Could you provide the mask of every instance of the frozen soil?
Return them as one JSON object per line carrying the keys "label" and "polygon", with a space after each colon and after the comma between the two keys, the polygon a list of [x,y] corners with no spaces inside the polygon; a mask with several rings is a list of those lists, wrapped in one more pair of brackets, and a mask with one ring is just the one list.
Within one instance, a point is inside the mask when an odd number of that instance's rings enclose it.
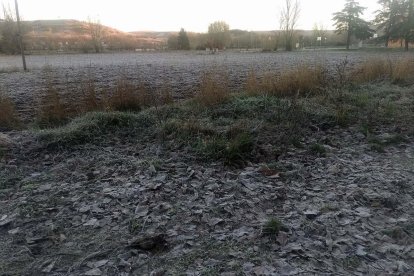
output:
{"label": "frozen soil", "polygon": [[120,78],[125,78],[135,83],[142,83],[151,90],[156,90],[168,84],[175,98],[186,98],[193,95],[198,88],[200,77],[204,72],[214,70],[228,74],[230,87],[234,93],[243,90],[246,77],[251,70],[255,71],[258,76],[267,72],[276,73],[305,64],[309,65],[323,64],[330,72],[334,72],[336,65],[347,59],[350,66],[368,59],[377,58],[384,58],[393,60],[413,57],[413,52],[404,53],[400,52],[354,51],[356,52],[312,50],[290,53],[281,52],[269,53],[244,53],[227,51],[214,55],[198,52],[125,53],[54,55],[41,56],[35,55],[26,57],[29,71],[24,73],[19,70],[21,60],[19,56],[9,57],[0,55],[0,90],[12,97],[21,116],[29,121],[39,103],[40,97],[48,85],[55,87],[60,94],[67,95],[69,100],[72,93],[80,93],[82,82],[93,81],[98,91],[110,90]]}
{"label": "frozen soil", "polygon": [[[0,164],[2,177],[0,199],[0,275],[291,275],[307,274],[366,275],[411,275],[414,271],[414,141],[410,139],[379,152],[372,150],[359,130],[351,127],[309,133],[304,143],[308,146],[316,141],[325,141],[326,154],[311,154],[305,149],[290,148],[271,164],[251,163],[236,167],[223,166],[222,162],[207,162],[198,159],[185,148],[178,150],[173,146],[174,142],[162,143],[145,138],[138,141],[107,136],[103,143],[81,145],[59,150],[43,148],[30,132],[12,132],[7,135],[14,145]],[[265,232],[264,227],[272,218],[284,224],[278,232]]]}

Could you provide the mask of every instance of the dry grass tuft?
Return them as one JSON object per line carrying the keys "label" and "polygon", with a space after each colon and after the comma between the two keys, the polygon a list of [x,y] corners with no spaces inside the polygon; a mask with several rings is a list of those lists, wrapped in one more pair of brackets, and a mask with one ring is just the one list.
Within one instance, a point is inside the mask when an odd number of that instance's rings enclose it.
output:
{"label": "dry grass tuft", "polygon": [[401,59],[396,61],[393,65],[392,75],[391,78],[393,83],[401,83],[408,82],[412,83],[414,79],[414,60]]}
{"label": "dry grass tuft", "polygon": [[158,93],[157,98],[158,96],[157,104],[160,105],[164,105],[171,104],[175,101],[174,100],[172,93],[172,89],[170,84],[168,81],[164,81],[162,86]]}
{"label": "dry grass tuft", "polygon": [[317,66],[313,67],[305,65],[289,71],[283,72],[278,76],[267,74],[262,78],[261,90],[267,94],[281,97],[304,96],[311,94],[315,94],[323,89],[326,85],[326,69],[322,66]]}
{"label": "dry grass tuft", "polygon": [[395,60],[385,59],[371,59],[362,63],[355,68],[352,72],[352,78],[353,82],[360,84],[365,83],[388,80],[394,83],[404,83],[408,82],[413,81],[414,77],[414,60],[400,59]]}
{"label": "dry grass tuft", "polygon": [[70,112],[63,102],[61,97],[57,90],[50,81],[49,81],[46,87],[45,93],[41,98],[38,110],[37,119],[38,124],[45,127],[60,125],[66,122],[70,116]]}
{"label": "dry grass tuft", "polygon": [[96,92],[95,82],[93,79],[89,78],[88,77],[87,81],[82,83],[81,90],[82,95],[81,102],[82,107],[81,108],[80,113],[84,113],[88,112],[97,111],[103,110],[104,106],[103,105],[102,100],[98,99]]}
{"label": "dry grass tuft", "polygon": [[218,72],[209,71],[211,72],[206,72],[202,75],[201,80],[199,93],[196,95],[195,100],[199,103],[203,105],[209,106],[214,105],[221,103],[225,101],[230,97],[229,86],[229,80],[227,74],[217,71]]}
{"label": "dry grass tuft", "polygon": [[20,123],[20,121],[16,113],[14,104],[9,97],[5,96],[0,93],[0,130],[10,130],[19,127]]}
{"label": "dry grass tuft", "polygon": [[366,61],[365,61],[359,65],[353,70],[351,74],[353,82],[358,83],[364,83],[376,81],[381,81],[387,79],[391,75],[392,71],[392,65],[391,61],[389,61],[382,59],[371,59]]}
{"label": "dry grass tuft", "polygon": [[111,95],[106,94],[105,101],[105,105],[109,110],[120,111],[141,111],[141,106],[140,101],[136,92],[136,87],[128,80],[124,76],[117,81],[114,93]]}
{"label": "dry grass tuft", "polygon": [[306,65],[296,69],[292,71],[288,71],[282,74],[278,80],[277,85],[276,94],[286,96],[298,95],[302,96],[310,94],[314,94],[320,91],[326,84],[326,76],[324,68],[321,66],[311,67]]}
{"label": "dry grass tuft", "polygon": [[245,90],[248,96],[255,96],[260,95],[261,91],[261,89],[256,75],[254,71],[252,69],[247,76],[247,78],[245,84]]}

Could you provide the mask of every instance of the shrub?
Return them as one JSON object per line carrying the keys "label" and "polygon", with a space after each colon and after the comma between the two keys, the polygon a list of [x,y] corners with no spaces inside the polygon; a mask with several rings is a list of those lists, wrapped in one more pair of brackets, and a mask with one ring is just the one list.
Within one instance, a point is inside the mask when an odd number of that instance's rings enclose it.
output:
{"label": "shrub", "polygon": [[227,75],[221,72],[205,72],[201,78],[200,89],[198,93],[195,98],[197,102],[203,105],[208,106],[215,105],[223,102],[227,100],[230,96],[229,89],[229,83]]}
{"label": "shrub", "polygon": [[0,130],[10,130],[19,127],[20,123],[20,121],[16,113],[14,104],[9,97],[5,96],[0,93]]}

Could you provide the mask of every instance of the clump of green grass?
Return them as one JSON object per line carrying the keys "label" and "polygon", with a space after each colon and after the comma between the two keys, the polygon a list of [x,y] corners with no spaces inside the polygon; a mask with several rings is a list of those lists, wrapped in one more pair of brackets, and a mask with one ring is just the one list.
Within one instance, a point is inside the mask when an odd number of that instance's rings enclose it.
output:
{"label": "clump of green grass", "polygon": [[327,152],[326,148],[322,145],[318,143],[313,143],[309,148],[310,152],[316,155],[321,156],[325,156]]}
{"label": "clump of green grass", "polygon": [[202,122],[193,118],[193,119],[182,120],[178,119],[170,119],[163,123],[161,127],[160,131],[163,137],[176,138],[185,141],[190,141],[197,137],[206,136],[212,136],[216,135],[216,132],[211,125],[206,122]]}
{"label": "clump of green grass", "polygon": [[89,113],[81,117],[75,119],[66,125],[55,129],[41,130],[38,134],[38,138],[49,146],[60,146],[82,144],[90,142],[102,140],[107,136],[115,135],[126,136],[135,136],[152,127],[156,123],[153,117],[144,113],[137,114],[117,112],[98,112],[96,113]]}
{"label": "clump of green grass", "polygon": [[399,145],[403,143],[407,142],[407,138],[404,136],[400,134],[395,134],[381,139],[378,137],[373,136],[369,136],[368,139],[369,145],[370,143],[371,150],[376,151],[380,153],[384,153],[387,146]]}
{"label": "clump of green grass", "polygon": [[136,234],[139,230],[140,227],[142,227],[140,223],[137,218],[134,218],[130,219],[128,226],[128,229],[130,233],[131,234]]}
{"label": "clump of green grass", "polygon": [[267,236],[273,236],[273,237],[278,235],[280,231],[284,229],[284,227],[280,220],[279,220],[275,218],[271,218],[263,225],[262,230],[262,235]]}
{"label": "clump of green grass", "polygon": [[201,140],[195,145],[196,151],[201,155],[209,159],[218,160],[224,160],[228,164],[232,164],[244,161],[249,157],[252,151],[254,146],[254,142],[252,136],[248,133],[241,133],[231,138],[220,136],[209,137]]}

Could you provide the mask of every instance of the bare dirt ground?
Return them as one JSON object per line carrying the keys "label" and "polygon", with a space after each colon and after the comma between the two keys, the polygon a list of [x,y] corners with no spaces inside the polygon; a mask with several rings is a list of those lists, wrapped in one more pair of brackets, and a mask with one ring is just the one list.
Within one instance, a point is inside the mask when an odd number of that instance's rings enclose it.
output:
{"label": "bare dirt ground", "polygon": [[63,94],[79,93],[81,84],[91,79],[95,84],[98,90],[108,89],[114,86],[122,76],[135,83],[142,82],[151,90],[155,90],[167,83],[176,98],[183,98],[194,94],[197,89],[202,73],[211,70],[220,70],[229,75],[230,88],[235,92],[242,91],[247,74],[252,70],[258,75],[264,73],[285,71],[290,68],[306,64],[310,65],[324,64],[330,72],[334,72],[334,66],[348,58],[350,66],[371,58],[384,58],[392,60],[410,57],[414,57],[414,53],[394,52],[358,51],[354,52],[336,51],[304,51],[291,53],[253,53],[223,52],[213,55],[202,52],[140,53],[88,54],[37,56],[27,56],[27,62],[29,71],[25,73],[18,70],[21,65],[21,60],[19,56],[10,57],[0,56],[0,90],[9,95],[15,100],[18,110],[24,118],[33,117],[33,111],[38,104],[39,97],[46,88],[48,81]]}
{"label": "bare dirt ground", "polygon": [[[372,151],[359,131],[351,128],[345,131],[339,129],[311,134],[307,142],[326,140],[328,152],[325,156],[310,155],[306,150],[292,149],[278,159],[276,166],[270,171],[263,171],[262,164],[252,164],[242,168],[227,168],[218,163],[201,163],[185,150],[171,150],[168,144],[139,143],[109,139],[106,144],[78,146],[66,151],[39,150],[37,143],[28,133],[9,133],[17,143],[8,158],[0,164],[4,181],[0,196],[0,274],[5,275],[291,275],[311,274],[316,275],[411,275],[414,271],[414,145],[412,141],[388,148],[382,153]],[[264,235],[263,227],[270,217],[279,219],[284,225],[278,234]]]}

